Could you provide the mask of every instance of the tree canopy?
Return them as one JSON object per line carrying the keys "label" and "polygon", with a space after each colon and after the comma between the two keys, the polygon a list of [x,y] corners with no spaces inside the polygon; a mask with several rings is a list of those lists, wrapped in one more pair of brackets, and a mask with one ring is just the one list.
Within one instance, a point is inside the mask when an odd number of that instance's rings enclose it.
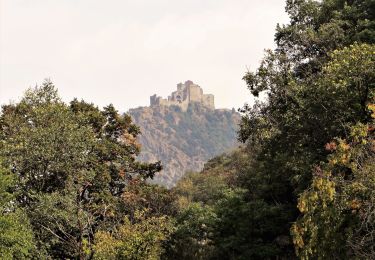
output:
{"label": "tree canopy", "polygon": [[202,171],[188,173],[170,190],[147,183],[162,167],[160,163],[141,163],[136,160],[141,148],[137,141],[140,131],[127,114],[120,114],[112,104],[100,109],[93,104],[75,99],[67,105],[60,99],[57,90],[50,81],[45,81],[41,86],[28,90],[19,102],[2,106],[0,118],[0,258],[9,259],[301,259],[375,259],[375,139],[375,0],[287,0],[285,8],[291,20],[287,25],[277,25],[275,37],[276,49],[267,51],[257,71],[246,73],[243,78],[256,101],[254,105],[245,105],[240,111],[242,115],[237,138],[244,143],[240,148],[209,160]]}
{"label": "tree canopy", "polygon": [[47,81],[40,86],[27,91],[19,103],[3,106],[0,122],[1,134],[1,153],[3,164],[8,165],[17,184],[15,196],[11,201],[20,207],[30,221],[39,251],[53,258],[92,258],[95,234],[100,231],[105,232],[122,225],[128,209],[124,208],[124,193],[129,182],[136,179],[145,180],[161,169],[160,163],[148,164],[139,163],[135,160],[140,148],[136,141],[139,130],[132,122],[128,115],[120,115],[111,104],[102,110],[84,101],[73,100],[69,106],[61,101],[55,88],[51,82]]}

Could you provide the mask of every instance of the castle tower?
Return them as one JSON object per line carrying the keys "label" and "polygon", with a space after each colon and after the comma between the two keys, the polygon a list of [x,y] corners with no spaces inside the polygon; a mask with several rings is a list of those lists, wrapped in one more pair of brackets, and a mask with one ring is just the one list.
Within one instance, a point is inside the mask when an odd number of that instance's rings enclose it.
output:
{"label": "castle tower", "polygon": [[157,95],[155,94],[151,96],[150,97],[150,106],[154,106],[157,105]]}
{"label": "castle tower", "polygon": [[189,80],[184,83],[177,84],[177,90],[171,93],[167,100],[157,96],[156,94],[150,97],[150,106],[173,106],[171,105],[179,106],[184,111],[186,111],[188,107],[191,102],[199,103],[202,105],[211,109],[215,109],[214,104],[214,95],[210,94],[203,94],[202,88],[198,85],[193,83],[193,82]]}

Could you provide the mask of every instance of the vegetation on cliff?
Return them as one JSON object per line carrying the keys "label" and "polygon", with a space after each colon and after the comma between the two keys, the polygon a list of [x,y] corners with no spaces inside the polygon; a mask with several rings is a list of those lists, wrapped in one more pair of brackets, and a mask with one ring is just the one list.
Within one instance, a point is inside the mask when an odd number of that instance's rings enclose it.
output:
{"label": "vegetation on cliff", "polygon": [[[192,105],[185,114],[176,107],[141,108],[130,111],[140,128],[133,123],[129,115],[120,115],[111,104],[103,109],[82,101],[74,100],[69,104],[62,102],[52,83],[47,81],[37,88],[28,90],[20,102],[3,106],[0,118],[0,258],[9,259],[312,259],[375,259],[375,207],[375,139],[375,1],[314,0],[288,0],[286,9],[290,17],[290,24],[276,27],[276,50],[268,50],[257,72],[247,72],[244,78],[252,95],[266,97],[243,109],[237,137],[244,143],[243,147],[209,160],[201,172],[192,172],[182,177],[174,188],[168,189],[146,182],[162,169],[161,163],[141,163],[136,160],[141,148],[137,141],[141,127],[144,137],[145,157],[155,150],[166,156],[166,167],[188,169],[190,165],[202,165],[207,158],[228,146],[234,138],[233,123],[239,115],[231,111],[207,111],[199,105]],[[187,163],[180,165],[174,160],[181,160]]]}
{"label": "vegetation on cliff", "polygon": [[161,161],[163,165],[163,171],[155,175],[154,182],[170,187],[174,186],[179,179],[188,171],[200,171],[207,160],[226,151],[233,149],[238,145],[237,138],[238,124],[240,120],[240,116],[236,111],[225,109],[220,109],[212,110],[199,103],[191,102],[186,112],[182,111],[180,107],[176,106],[162,106],[144,107],[130,110],[129,113],[141,130],[139,141],[142,146],[142,150],[138,158],[142,161],[149,162]]}

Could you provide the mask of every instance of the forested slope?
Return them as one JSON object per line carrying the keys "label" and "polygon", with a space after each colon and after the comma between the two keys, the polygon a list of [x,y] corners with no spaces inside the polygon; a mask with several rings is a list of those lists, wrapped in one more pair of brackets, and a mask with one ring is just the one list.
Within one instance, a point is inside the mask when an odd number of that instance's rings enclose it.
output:
{"label": "forested slope", "polygon": [[[49,81],[27,91],[19,102],[3,105],[0,117],[0,259],[375,259],[375,1],[311,0],[288,0],[285,7],[291,19],[287,25],[277,26],[275,37],[276,49],[267,51],[257,71],[245,73],[243,78],[257,103],[242,107],[238,136],[243,144],[240,148],[209,160],[202,171],[186,174],[172,190],[147,183],[161,168],[160,163],[143,163],[136,160],[142,149],[137,139],[141,131],[128,114],[120,114],[111,104],[101,109],[93,104],[75,99],[69,103],[63,102],[53,84]],[[178,110],[140,110],[130,113],[140,125],[144,135],[149,135],[156,140],[150,147],[155,150],[169,141],[184,154],[195,155],[186,165],[208,158],[223,149],[235,139],[233,123],[239,115],[231,111],[207,113],[199,107],[191,107],[185,115]],[[154,123],[157,129],[146,128]]]}
{"label": "forested slope", "polygon": [[[196,246],[187,251],[191,260],[199,254],[201,258],[248,259],[371,259],[375,257],[374,239],[375,227],[374,208],[375,162],[374,129],[375,107],[375,1],[344,1],[338,0],[302,1],[287,1],[286,9],[290,17],[290,23],[277,27],[275,38],[277,48],[267,51],[257,71],[246,73],[243,78],[254,97],[264,96],[253,105],[243,107],[239,136],[246,146],[241,154],[219,157],[214,168],[205,170],[200,174],[189,175],[178,184],[176,189],[181,201],[180,233],[175,242],[178,246],[180,241],[194,241]],[[239,158],[247,158],[238,165]],[[186,221],[191,229],[186,228]]]}
{"label": "forested slope", "polygon": [[129,113],[132,117],[135,123],[140,127],[141,133],[138,138],[142,148],[139,158],[141,161],[150,162],[161,161],[163,166],[163,170],[155,175],[154,182],[171,188],[187,171],[200,171],[207,160],[226,151],[233,149],[238,146],[237,137],[238,126],[240,119],[239,113],[228,109],[218,109],[214,110],[207,108],[199,103],[191,103],[186,113],[176,106],[168,107],[164,106],[144,107],[130,110]]}

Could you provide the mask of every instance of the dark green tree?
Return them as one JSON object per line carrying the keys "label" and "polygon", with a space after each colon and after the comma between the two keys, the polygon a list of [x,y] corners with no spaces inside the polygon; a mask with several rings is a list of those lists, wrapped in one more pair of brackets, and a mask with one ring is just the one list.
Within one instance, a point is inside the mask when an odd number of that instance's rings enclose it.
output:
{"label": "dark green tree", "polygon": [[[298,207],[303,216],[293,226],[292,231],[296,251],[301,258],[356,258],[370,259],[375,256],[373,235],[375,231],[374,226],[374,176],[375,171],[374,129],[375,108],[374,104],[375,88],[373,84],[375,80],[375,74],[373,69],[375,65],[375,46],[363,44],[353,46],[334,53],[334,58],[324,69],[324,73],[317,85],[328,89],[332,89],[338,93],[347,93],[348,99],[355,104],[356,94],[364,93],[373,98],[363,101],[366,105],[365,110],[358,101],[358,109],[353,111],[366,116],[366,123],[359,122],[348,129],[348,134],[344,137],[333,140],[325,145],[325,149],[329,152],[328,162],[323,163],[315,168],[312,184],[309,189],[305,190],[299,198]],[[349,104],[344,104],[343,113],[352,111],[347,109]]]}
{"label": "dark green tree", "polygon": [[23,210],[19,208],[15,196],[17,189],[14,177],[11,173],[0,165],[0,240],[0,259],[29,259],[36,255],[36,247],[33,232],[27,216]]}
{"label": "dark green tree", "polygon": [[93,105],[75,100],[69,106],[61,101],[52,83],[46,80],[42,86],[28,90],[19,103],[3,106],[0,122],[1,138],[1,154],[4,158],[4,164],[10,167],[17,182],[19,193],[16,198],[28,216],[38,243],[39,250],[46,251],[51,258],[90,258],[93,253],[92,249],[95,232],[99,230],[110,230],[121,224],[124,216],[120,210],[123,202],[121,197],[129,181],[134,178],[145,179],[153,176],[155,172],[161,169],[160,163],[144,164],[134,161],[140,148],[136,141],[139,130],[127,115],[119,115],[112,105],[100,110]]}
{"label": "dark green tree", "polygon": [[[360,43],[374,43],[375,23],[374,19],[375,1],[351,1],[329,0],[318,1],[300,0],[289,0],[286,9],[290,17],[290,24],[277,27],[275,38],[277,49],[267,51],[264,59],[255,73],[249,72],[243,77],[254,96],[261,97],[253,107],[245,106],[242,110],[243,114],[239,138],[255,151],[253,164],[249,171],[244,175],[242,187],[248,190],[246,200],[250,202],[259,201],[265,205],[258,210],[266,218],[274,219],[279,228],[267,233],[261,233],[257,235],[260,241],[269,241],[280,250],[274,256],[290,258],[293,253],[293,247],[289,233],[291,223],[297,219],[299,213],[295,209],[298,195],[311,184],[313,166],[327,160],[328,153],[324,148],[326,143],[336,137],[345,137],[349,132],[350,127],[358,122],[367,123],[371,118],[366,104],[373,98],[372,93],[374,87],[373,70],[367,63],[366,54],[361,54],[363,49],[368,49],[370,45],[360,45]],[[281,208],[276,218],[270,214],[274,208]],[[338,54],[334,51],[338,49],[345,49]],[[282,247],[278,241],[287,241]],[[358,57],[351,59],[350,54]],[[253,222],[251,217],[248,222]],[[254,245],[249,243],[249,248]]]}

